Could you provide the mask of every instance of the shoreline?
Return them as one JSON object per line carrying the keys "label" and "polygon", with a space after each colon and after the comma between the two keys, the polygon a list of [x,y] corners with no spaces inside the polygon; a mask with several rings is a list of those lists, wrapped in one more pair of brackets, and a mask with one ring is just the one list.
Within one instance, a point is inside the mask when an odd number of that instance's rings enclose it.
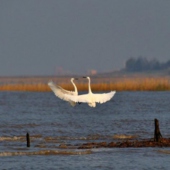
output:
{"label": "shoreline", "polygon": [[[99,91],[170,91],[170,77],[163,77],[159,76],[153,77],[141,76],[133,76],[127,77],[129,76],[122,77],[124,76],[118,77],[119,76],[113,77],[115,76],[109,77],[93,77],[92,75],[91,80],[91,85],[92,91],[96,92]],[[67,90],[74,90],[73,86],[70,81],[70,77],[50,77],[46,76],[48,77],[12,77],[8,78],[8,77],[4,78],[0,77],[0,91],[20,91],[41,92],[50,92],[51,90],[47,85],[49,80],[51,80],[56,84]],[[80,78],[78,81],[74,81],[78,89],[78,91],[87,91],[88,89],[88,84],[87,80],[84,80]]]}

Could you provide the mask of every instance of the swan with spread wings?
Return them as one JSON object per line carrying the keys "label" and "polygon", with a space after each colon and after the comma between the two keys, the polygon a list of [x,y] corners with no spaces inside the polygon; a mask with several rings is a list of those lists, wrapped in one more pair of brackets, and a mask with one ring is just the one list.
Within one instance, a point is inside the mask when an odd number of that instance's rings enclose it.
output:
{"label": "swan with spread wings", "polygon": [[90,77],[84,77],[82,78],[87,78],[88,80],[88,90],[89,90],[87,94],[77,95],[64,94],[67,99],[76,103],[80,102],[81,103],[89,103],[87,104],[91,107],[96,107],[96,103],[100,103],[101,104],[106,102],[110,100],[111,100],[111,98],[115,95],[116,91],[112,91],[107,93],[97,94],[92,93],[91,88],[90,81]]}

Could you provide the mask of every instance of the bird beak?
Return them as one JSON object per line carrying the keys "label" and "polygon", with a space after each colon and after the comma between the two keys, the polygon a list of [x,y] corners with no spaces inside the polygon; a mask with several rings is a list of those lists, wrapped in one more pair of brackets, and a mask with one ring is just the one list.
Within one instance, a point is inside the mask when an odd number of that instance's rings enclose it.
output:
{"label": "bird beak", "polygon": [[88,78],[84,76],[83,78]]}

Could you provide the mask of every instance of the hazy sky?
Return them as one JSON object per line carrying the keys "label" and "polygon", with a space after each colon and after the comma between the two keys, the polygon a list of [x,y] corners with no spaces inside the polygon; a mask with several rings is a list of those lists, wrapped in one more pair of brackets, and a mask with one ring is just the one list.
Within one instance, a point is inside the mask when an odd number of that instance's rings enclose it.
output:
{"label": "hazy sky", "polygon": [[161,63],[170,59],[170,0],[80,0],[0,0],[0,76],[31,75],[55,75],[60,72],[64,74],[68,73],[79,74],[87,74],[88,70],[97,70],[97,72],[104,72],[116,70],[123,68],[127,59],[131,57],[137,57],[142,56],[150,59],[157,58]]}

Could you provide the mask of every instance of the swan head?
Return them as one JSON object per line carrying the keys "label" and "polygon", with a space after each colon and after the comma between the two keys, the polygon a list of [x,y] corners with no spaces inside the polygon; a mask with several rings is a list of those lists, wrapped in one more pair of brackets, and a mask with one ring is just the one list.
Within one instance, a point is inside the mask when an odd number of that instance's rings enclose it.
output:
{"label": "swan head", "polygon": [[78,80],[78,78],[71,78],[71,81]]}
{"label": "swan head", "polygon": [[90,79],[91,78],[87,76],[86,78],[84,75],[83,79],[84,78]]}

